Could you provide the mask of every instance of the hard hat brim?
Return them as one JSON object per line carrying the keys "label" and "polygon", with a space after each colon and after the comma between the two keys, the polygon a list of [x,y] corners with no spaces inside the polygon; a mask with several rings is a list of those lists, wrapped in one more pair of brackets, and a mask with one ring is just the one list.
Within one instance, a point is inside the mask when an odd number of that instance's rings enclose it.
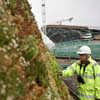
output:
{"label": "hard hat brim", "polygon": [[92,53],[81,52],[77,52],[77,54],[90,54]]}

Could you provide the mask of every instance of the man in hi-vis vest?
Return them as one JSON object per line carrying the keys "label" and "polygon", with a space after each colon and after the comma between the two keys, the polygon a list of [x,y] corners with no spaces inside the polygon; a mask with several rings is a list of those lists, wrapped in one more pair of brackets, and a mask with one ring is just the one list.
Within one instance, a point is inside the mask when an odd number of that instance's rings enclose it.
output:
{"label": "man in hi-vis vest", "polygon": [[78,90],[78,95],[80,99],[81,100],[100,100],[100,67],[97,63],[96,61],[91,58],[91,49],[87,46],[84,46],[80,47],[77,53],[79,56],[79,60],[74,63],[63,71],[62,74],[65,77],[69,77],[74,75],[75,74],[77,75],[77,79],[79,83]]}

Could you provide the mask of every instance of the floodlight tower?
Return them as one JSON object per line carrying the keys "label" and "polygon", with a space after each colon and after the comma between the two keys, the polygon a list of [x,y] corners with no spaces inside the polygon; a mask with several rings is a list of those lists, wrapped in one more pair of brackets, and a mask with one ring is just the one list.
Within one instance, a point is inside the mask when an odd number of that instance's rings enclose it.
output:
{"label": "floodlight tower", "polygon": [[42,30],[45,35],[46,35],[46,7],[45,0],[42,0],[42,6],[41,4],[42,8]]}

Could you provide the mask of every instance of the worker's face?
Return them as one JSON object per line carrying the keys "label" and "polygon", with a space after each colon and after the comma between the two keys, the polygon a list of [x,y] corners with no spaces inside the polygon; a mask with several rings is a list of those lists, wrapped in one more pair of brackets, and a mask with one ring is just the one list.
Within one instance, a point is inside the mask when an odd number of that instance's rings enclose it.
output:
{"label": "worker's face", "polygon": [[86,62],[88,58],[86,54],[81,54],[79,55],[80,61],[85,62]]}

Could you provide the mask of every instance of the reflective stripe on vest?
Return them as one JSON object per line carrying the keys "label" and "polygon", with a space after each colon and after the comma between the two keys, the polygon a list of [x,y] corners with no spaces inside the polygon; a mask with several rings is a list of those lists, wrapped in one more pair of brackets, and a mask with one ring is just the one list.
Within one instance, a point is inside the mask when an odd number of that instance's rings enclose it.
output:
{"label": "reflective stripe on vest", "polygon": [[95,62],[92,67],[93,71],[93,75],[86,75],[82,76],[85,78],[92,79],[95,77],[100,77],[100,73],[96,74],[95,73],[95,69],[93,68],[95,68],[97,64]]}
{"label": "reflective stripe on vest", "polygon": [[[93,75],[85,75],[82,77],[90,79],[94,79],[94,76]],[[100,77],[100,73],[99,73],[95,75],[96,77]]]}
{"label": "reflective stripe on vest", "polygon": [[100,73],[99,73],[95,75],[98,77],[100,77]]}

